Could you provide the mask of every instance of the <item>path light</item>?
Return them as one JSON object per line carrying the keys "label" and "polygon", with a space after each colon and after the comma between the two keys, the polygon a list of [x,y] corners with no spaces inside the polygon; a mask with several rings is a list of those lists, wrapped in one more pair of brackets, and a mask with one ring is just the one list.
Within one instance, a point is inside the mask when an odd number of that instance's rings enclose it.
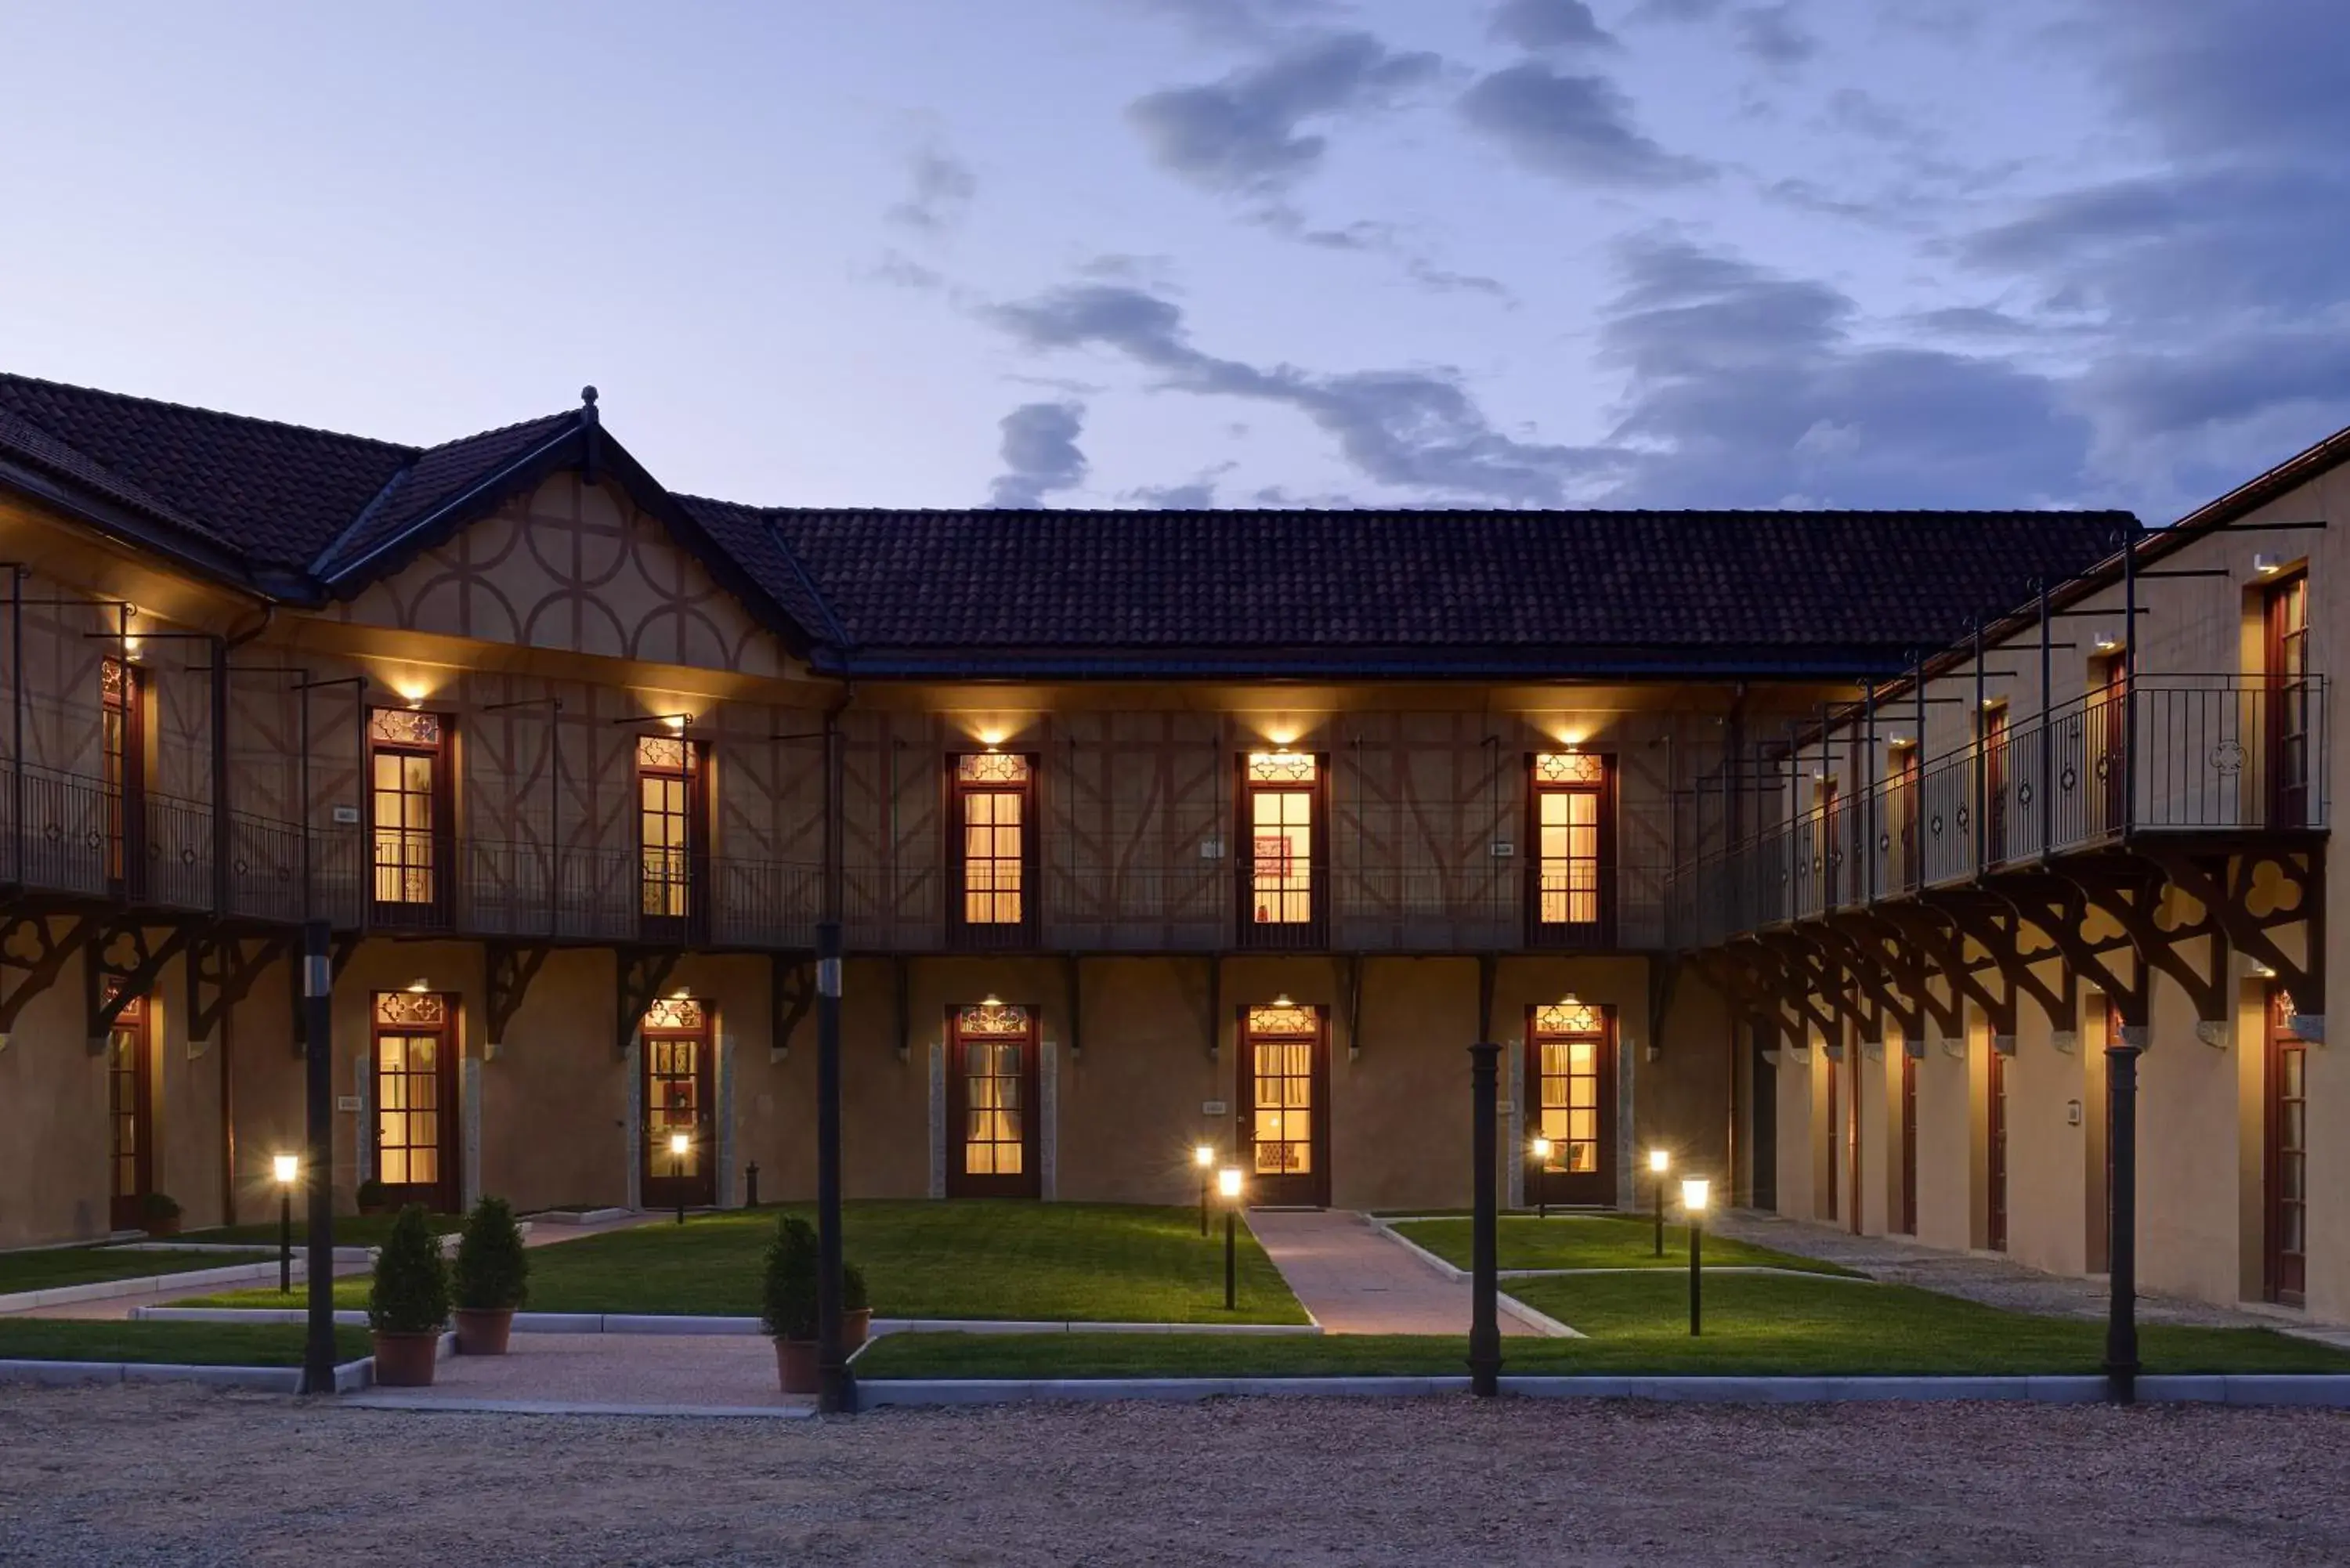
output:
{"label": "path light", "polygon": [[1554,1142],[1546,1136],[1538,1133],[1533,1138],[1530,1145],[1538,1203],[1538,1219],[1547,1220],[1547,1167],[1553,1155]]}
{"label": "path light", "polygon": [[1654,1255],[1659,1258],[1664,1256],[1664,1238],[1665,1181],[1670,1164],[1669,1150],[1659,1147],[1651,1148],[1648,1153],[1648,1167],[1652,1174],[1654,1191],[1655,1227]]}
{"label": "path light", "polygon": [[1236,1310],[1236,1244],[1235,1236],[1236,1216],[1243,1193],[1243,1172],[1238,1166],[1225,1166],[1218,1173],[1218,1189],[1226,1205],[1224,1220],[1224,1303],[1227,1311]]}
{"label": "path light", "polygon": [[1690,1235],[1690,1332],[1692,1337],[1700,1334],[1701,1319],[1700,1294],[1700,1262],[1703,1217],[1710,1199],[1710,1180],[1700,1178],[1688,1178],[1682,1181],[1682,1200]]}
{"label": "path light", "polygon": [[1199,1174],[1200,1190],[1200,1230],[1203,1237],[1209,1233],[1209,1205],[1211,1171],[1215,1160],[1215,1150],[1211,1145],[1203,1142],[1195,1145],[1193,1151],[1194,1163]]}
{"label": "path light", "polygon": [[672,1178],[677,1183],[676,1221],[681,1225],[685,1219],[685,1199],[684,1166],[691,1148],[691,1135],[684,1131],[675,1131],[670,1135],[669,1147],[672,1158]]}
{"label": "path light", "polygon": [[280,1294],[290,1294],[291,1220],[291,1193],[300,1175],[300,1163],[297,1155],[281,1153],[272,1158],[273,1175],[281,1190],[281,1230]]}

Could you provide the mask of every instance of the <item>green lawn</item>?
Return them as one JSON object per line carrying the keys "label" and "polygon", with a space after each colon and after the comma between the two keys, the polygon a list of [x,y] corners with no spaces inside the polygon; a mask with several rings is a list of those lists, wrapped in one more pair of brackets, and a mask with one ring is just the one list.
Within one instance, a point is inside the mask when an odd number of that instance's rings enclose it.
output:
{"label": "green lawn", "polygon": [[[1498,1267],[1504,1269],[1676,1268],[1687,1272],[1688,1239],[1685,1226],[1667,1224],[1664,1257],[1655,1256],[1653,1220],[1610,1216],[1544,1220],[1530,1216],[1504,1216],[1497,1224]],[[1851,1274],[1839,1266],[1708,1234],[1702,1244],[1705,1265],[1766,1265],[1830,1274]],[[1391,1226],[1399,1234],[1462,1269],[1471,1266],[1471,1220],[1446,1217]]]}
{"label": "green lawn", "polygon": [[130,1250],[72,1246],[0,1254],[0,1294],[47,1290],[74,1285],[135,1278],[266,1261],[276,1254],[262,1251],[236,1253]]}
{"label": "green lawn", "polygon": [[[230,1324],[33,1318],[12,1314],[0,1317],[0,1359],[64,1360],[223,1366],[299,1366],[303,1359],[305,1328],[299,1324]],[[369,1336],[364,1329],[337,1329],[337,1362],[348,1362],[369,1354]]]}
{"label": "green lawn", "polygon": [[[1509,1293],[1583,1331],[1587,1339],[1504,1338],[1505,1374],[1985,1375],[2096,1373],[2102,1356],[2103,1323],[2024,1316],[1905,1287],[1852,1284],[1763,1275],[1723,1275],[1705,1281],[1706,1334],[1693,1340],[1687,1334],[1685,1277],[1633,1273],[1513,1282]],[[1354,1374],[1459,1374],[1464,1370],[1465,1337],[1340,1336],[1291,1339],[1210,1336],[889,1335],[858,1360],[860,1375],[872,1377],[962,1376],[1300,1376]],[[2350,1354],[2267,1331],[2150,1326],[2141,1329],[2141,1355],[2148,1372],[2350,1372]]]}
{"label": "green lawn", "polygon": [[[332,1242],[338,1247],[380,1246],[387,1237],[395,1217],[391,1215],[338,1215],[332,1223]],[[263,1221],[182,1233],[177,1240],[214,1243],[259,1243],[274,1249],[281,1238],[276,1219]],[[463,1215],[429,1215],[429,1223],[437,1235],[453,1233],[463,1229]],[[294,1243],[297,1249],[307,1243],[307,1221],[297,1212],[292,1230]]]}
{"label": "green lawn", "polygon": [[[847,1207],[844,1240],[847,1256],[864,1270],[877,1316],[1039,1321],[1305,1323],[1305,1314],[1245,1229],[1239,1238],[1237,1312],[1222,1307],[1222,1234],[1200,1237],[1194,1208],[959,1201],[855,1203]],[[692,1216],[681,1226],[664,1221],[531,1249],[530,1311],[756,1315],[762,1260],[781,1210]],[[248,1307],[305,1304],[299,1288],[290,1299],[270,1288],[206,1297],[202,1304]],[[337,1282],[338,1304],[364,1306],[368,1281],[358,1275]]]}

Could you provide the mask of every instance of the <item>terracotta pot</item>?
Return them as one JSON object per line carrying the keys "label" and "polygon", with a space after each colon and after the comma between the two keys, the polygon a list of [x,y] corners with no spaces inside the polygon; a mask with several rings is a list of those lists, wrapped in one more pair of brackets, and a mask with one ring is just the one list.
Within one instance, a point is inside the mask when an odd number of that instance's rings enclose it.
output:
{"label": "terracotta pot", "polygon": [[781,1387],[785,1394],[815,1394],[819,1388],[817,1346],[814,1341],[791,1341],[778,1338],[775,1343]]}
{"label": "terracotta pot", "polygon": [[429,1386],[433,1383],[440,1334],[436,1333],[397,1333],[378,1331],[373,1334],[374,1381],[378,1386],[401,1387]]}
{"label": "terracotta pot", "polygon": [[865,1344],[869,1336],[872,1314],[870,1307],[844,1311],[842,1320],[842,1345],[844,1352],[852,1352]]}
{"label": "terracotta pot", "polygon": [[506,1354],[515,1309],[510,1307],[480,1309],[458,1307],[453,1312],[458,1354],[465,1355],[501,1355]]}

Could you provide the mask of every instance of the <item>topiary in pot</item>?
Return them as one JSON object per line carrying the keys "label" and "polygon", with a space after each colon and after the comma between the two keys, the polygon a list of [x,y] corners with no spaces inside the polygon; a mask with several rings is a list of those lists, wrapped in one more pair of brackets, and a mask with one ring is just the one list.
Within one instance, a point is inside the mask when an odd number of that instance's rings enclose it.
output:
{"label": "topiary in pot", "polygon": [[151,1235],[158,1237],[171,1237],[179,1233],[182,1213],[182,1206],[174,1199],[162,1192],[151,1192],[141,1197],[140,1209],[142,1228]]}
{"label": "topiary in pot", "polygon": [[511,1206],[502,1198],[484,1197],[469,1214],[456,1253],[452,1273],[454,1319],[460,1355],[504,1355],[506,1351],[515,1311],[526,1301],[529,1260]]}
{"label": "topiary in pot", "polygon": [[370,1177],[362,1180],[358,1185],[355,1196],[359,1212],[362,1215],[376,1215],[386,1211],[390,1206],[390,1195],[385,1184],[378,1179]]}
{"label": "topiary in pot", "polygon": [[867,1280],[856,1264],[843,1262],[843,1313],[842,1343],[844,1352],[851,1352],[865,1344],[869,1334],[872,1314]]}
{"label": "topiary in pot", "polygon": [[762,1322],[764,1331],[775,1340],[781,1385],[785,1393],[807,1394],[817,1390],[816,1360],[818,1247],[816,1232],[804,1218],[787,1214],[779,1219],[776,1233],[765,1254],[762,1300]]}
{"label": "topiary in pot", "polygon": [[375,1262],[368,1313],[374,1343],[376,1382],[391,1386],[423,1386],[432,1384],[440,1334],[450,1307],[447,1269],[423,1207],[411,1204],[400,1210]]}

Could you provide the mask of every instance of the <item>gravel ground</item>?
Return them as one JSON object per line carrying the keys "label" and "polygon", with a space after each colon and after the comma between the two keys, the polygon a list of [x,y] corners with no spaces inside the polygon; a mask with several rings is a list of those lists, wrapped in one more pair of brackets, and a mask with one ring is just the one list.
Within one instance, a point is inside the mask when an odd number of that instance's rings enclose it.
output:
{"label": "gravel ground", "polygon": [[2350,1417],[2315,1412],[1992,1406],[1746,1407],[1501,1402],[1277,1400],[890,1413],[845,1422],[695,1421],[371,1412],[185,1388],[112,1387],[0,1394],[0,1562],[88,1564],[544,1563],[823,1563],[1167,1564],[1846,1563],[2313,1563],[2350,1561]]}

